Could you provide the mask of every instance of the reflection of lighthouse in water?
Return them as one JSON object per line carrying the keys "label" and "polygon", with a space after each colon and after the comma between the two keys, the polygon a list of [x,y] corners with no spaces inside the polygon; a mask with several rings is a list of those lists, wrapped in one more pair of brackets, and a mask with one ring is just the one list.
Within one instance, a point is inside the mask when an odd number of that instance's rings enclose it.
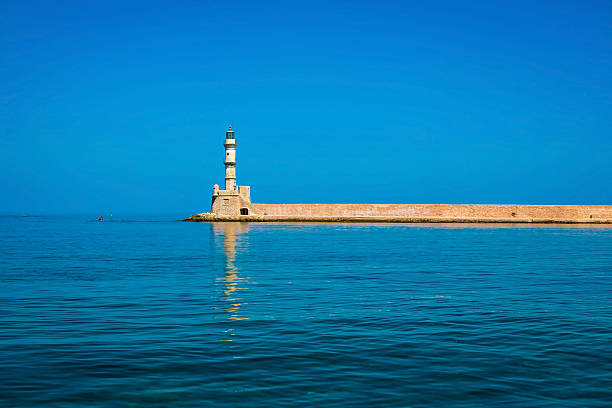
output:
{"label": "reflection of lighthouse in water", "polygon": [[245,238],[249,228],[249,223],[229,222],[211,223],[216,237],[222,236],[225,258],[224,277],[216,279],[223,282],[223,295],[219,298],[227,304],[226,311],[230,320],[244,320],[249,318],[240,316],[239,309],[243,303],[238,295],[238,291],[245,288],[238,286],[245,282],[244,278],[239,276],[238,269],[235,263],[237,251],[241,251],[246,243]]}

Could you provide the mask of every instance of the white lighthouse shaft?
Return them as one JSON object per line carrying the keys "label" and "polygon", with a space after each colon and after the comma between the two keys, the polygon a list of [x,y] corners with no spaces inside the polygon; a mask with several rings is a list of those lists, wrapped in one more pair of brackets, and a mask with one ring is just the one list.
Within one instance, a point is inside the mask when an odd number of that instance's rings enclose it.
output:
{"label": "white lighthouse shaft", "polygon": [[235,133],[230,126],[226,133],[225,148],[225,190],[232,191],[237,189],[236,178],[236,146]]}

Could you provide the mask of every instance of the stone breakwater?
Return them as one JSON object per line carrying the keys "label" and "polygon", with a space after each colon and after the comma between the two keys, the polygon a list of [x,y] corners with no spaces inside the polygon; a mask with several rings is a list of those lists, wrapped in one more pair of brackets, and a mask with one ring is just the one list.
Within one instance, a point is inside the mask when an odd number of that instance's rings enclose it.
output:
{"label": "stone breakwater", "polygon": [[461,205],[447,204],[250,204],[250,215],[218,215],[214,213],[202,213],[191,216],[185,221],[238,221],[261,222],[393,222],[418,223],[490,223],[494,222],[505,223],[558,223],[562,224],[575,223],[612,224],[612,206],[564,205],[479,205],[465,204]]}

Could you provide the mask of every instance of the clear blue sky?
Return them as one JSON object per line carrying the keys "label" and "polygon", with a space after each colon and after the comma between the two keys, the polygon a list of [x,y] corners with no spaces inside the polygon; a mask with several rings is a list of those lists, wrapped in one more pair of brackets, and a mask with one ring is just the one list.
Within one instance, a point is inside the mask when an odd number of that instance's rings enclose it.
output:
{"label": "clear blue sky", "polygon": [[229,123],[238,131],[238,184],[251,186],[255,202],[324,202],[612,204],[612,7],[608,1],[514,1],[340,2],[131,2],[57,2],[2,2],[0,14],[0,213],[131,212],[188,214],[209,209],[212,184],[223,184],[223,134]]}

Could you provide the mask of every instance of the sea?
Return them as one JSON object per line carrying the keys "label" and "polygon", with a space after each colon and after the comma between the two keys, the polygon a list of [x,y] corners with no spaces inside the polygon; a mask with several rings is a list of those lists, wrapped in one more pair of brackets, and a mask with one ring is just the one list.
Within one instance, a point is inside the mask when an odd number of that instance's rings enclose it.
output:
{"label": "sea", "polygon": [[96,216],[0,216],[0,407],[593,407],[612,407],[612,226],[469,224],[218,223],[183,223],[180,216],[115,216],[98,221]]}

